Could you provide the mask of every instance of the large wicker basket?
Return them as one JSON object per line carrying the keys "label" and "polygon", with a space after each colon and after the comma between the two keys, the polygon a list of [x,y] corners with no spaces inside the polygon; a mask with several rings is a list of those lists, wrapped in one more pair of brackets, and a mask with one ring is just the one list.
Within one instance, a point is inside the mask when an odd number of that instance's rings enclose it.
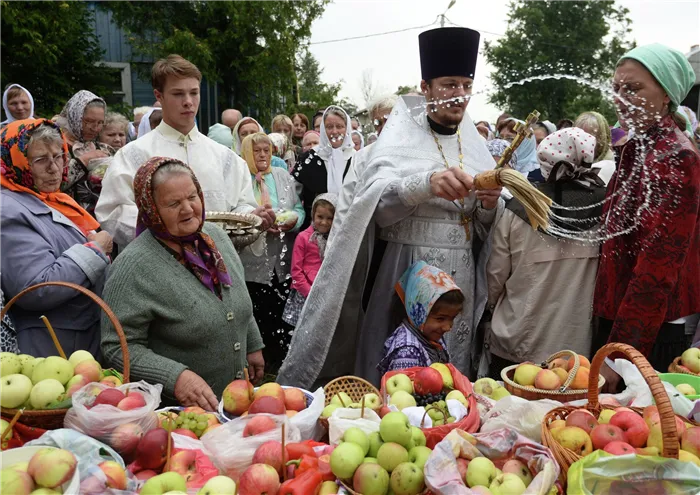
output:
{"label": "large wicker basket", "polygon": [[[516,368],[520,365],[515,365],[504,368],[501,372],[501,377],[504,382],[504,387],[512,394],[523,398],[527,400],[532,400],[549,399],[561,402],[568,402],[576,400],[585,399],[588,394],[588,389],[578,390],[569,388],[569,387],[580,367],[579,357],[577,353],[569,350],[562,350],[549,357],[541,366],[545,370],[548,364],[558,358],[565,357],[574,357],[574,365],[570,371],[566,380],[558,390],[549,390],[539,389],[533,386],[525,386],[517,384],[513,379]],[[605,382],[604,378],[600,376],[598,382],[598,389],[601,390]]]}
{"label": "large wicker basket", "polygon": [[679,356],[673,360],[673,362],[669,365],[668,370],[671,373],[678,373],[687,374],[695,376],[700,376],[700,374],[696,374],[691,371],[686,367],[681,364],[681,357]]}
{"label": "large wicker basket", "polygon": [[[7,313],[17,300],[29,293],[44,287],[51,286],[71,288],[85,295],[94,301],[105,313],[111,321],[118,335],[124,363],[123,378],[124,383],[129,382],[129,364],[130,358],[126,339],[121,325],[109,306],[97,295],[81,286],[73,283],[55,281],[57,282],[45,282],[26,288],[11,299],[0,312],[0,319]],[[65,415],[68,409],[54,409],[52,410],[25,410],[22,414],[20,420],[23,424],[48,430],[62,428]],[[16,414],[17,409],[1,408],[2,416],[12,417]]]}
{"label": "large wicker basket", "polygon": [[[565,406],[553,409],[545,415],[541,427],[542,443],[550,449],[561,468],[560,479],[565,485],[568,470],[573,463],[579,460],[581,456],[562,446],[556,441],[551,433],[549,426],[555,420],[565,420],[570,413],[578,409],[586,409],[598,417],[600,412],[604,409],[616,409],[616,406],[604,405],[599,403],[598,377],[605,358],[611,354],[617,352],[624,354],[639,370],[650,388],[659,412],[663,436],[663,450],[662,455],[667,458],[678,458],[679,446],[678,437],[673,409],[664,387],[655,370],[641,353],[631,346],[620,343],[611,343],[606,345],[597,352],[593,359],[589,378],[588,403],[585,407],[579,407]],[[643,408],[631,407],[631,409],[642,414]],[[679,416],[684,422],[689,422],[686,418]]]}

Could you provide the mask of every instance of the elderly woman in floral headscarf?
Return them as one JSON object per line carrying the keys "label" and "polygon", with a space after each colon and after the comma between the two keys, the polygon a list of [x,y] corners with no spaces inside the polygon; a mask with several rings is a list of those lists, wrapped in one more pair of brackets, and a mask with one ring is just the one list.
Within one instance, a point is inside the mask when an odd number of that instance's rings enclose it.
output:
{"label": "elderly woman in floral headscarf", "polygon": [[[198,407],[215,411],[224,387],[233,380],[242,378],[247,365],[252,380],[258,382],[263,376],[262,340],[253,316],[251,301],[246,289],[241,262],[230,240],[222,229],[206,221],[202,190],[192,170],[180,160],[154,156],[138,170],[134,180],[135,199],[138,210],[137,237],[117,258],[105,286],[104,297],[123,326],[129,348],[132,379],[162,384],[164,403]],[[123,366],[119,340],[110,320],[105,317],[102,321],[102,351],[108,364],[119,369]]]}
{"label": "elderly woman in floral headscarf", "polygon": [[[112,237],[106,232],[95,233],[101,226],[68,195],[59,190],[66,178],[68,166],[68,148],[60,129],[52,122],[41,118],[13,121],[1,133],[1,206],[0,255],[2,290],[8,299],[29,287],[43,282],[58,281],[77,283],[100,296],[112,248]],[[40,317],[44,314],[51,323],[65,352],[69,354],[83,348],[98,356],[100,309],[91,299],[70,289],[47,287],[28,294],[19,300],[11,309],[19,345],[23,352],[36,356],[50,356],[58,353]]]}

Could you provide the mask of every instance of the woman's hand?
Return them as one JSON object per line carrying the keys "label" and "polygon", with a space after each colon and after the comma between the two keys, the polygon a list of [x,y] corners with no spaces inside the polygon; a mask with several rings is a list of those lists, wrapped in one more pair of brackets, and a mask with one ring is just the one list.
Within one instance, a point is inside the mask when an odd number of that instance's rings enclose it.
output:
{"label": "woman's hand", "polygon": [[261,382],[264,376],[264,366],[265,364],[262,352],[262,350],[247,354],[249,378],[252,383],[256,384]]}
{"label": "woman's hand", "polygon": [[482,190],[476,190],[476,196],[478,200],[481,200],[482,206],[485,209],[489,210],[493,209],[497,206],[498,200],[501,194],[502,188],[500,187],[496,189]]}
{"label": "woman's hand", "polygon": [[253,210],[252,214],[258,216],[262,219],[262,225],[261,227],[263,231],[268,230],[274,224],[276,216],[274,211],[270,205],[263,205]]}
{"label": "woman's hand", "polygon": [[207,411],[216,411],[218,407],[218,402],[217,398],[207,383],[197,374],[189,370],[185,370],[179,376],[175,384],[175,397],[182,406],[198,406]]}
{"label": "woman's hand", "polygon": [[105,231],[100,231],[102,232],[90,234],[87,236],[87,240],[96,244],[102,250],[105,255],[111,254],[113,247],[113,241],[112,237],[109,233]]}

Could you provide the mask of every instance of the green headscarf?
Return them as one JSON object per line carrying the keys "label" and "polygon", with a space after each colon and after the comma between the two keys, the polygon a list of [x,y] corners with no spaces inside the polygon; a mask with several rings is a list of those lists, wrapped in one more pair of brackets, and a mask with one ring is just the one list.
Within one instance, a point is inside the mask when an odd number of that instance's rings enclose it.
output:
{"label": "green headscarf", "polygon": [[689,93],[695,82],[695,75],[691,65],[685,56],[681,52],[657,43],[636,47],[621,57],[619,63],[626,59],[634,59],[643,65],[659,83],[671,99],[670,111],[675,112],[682,101]]}

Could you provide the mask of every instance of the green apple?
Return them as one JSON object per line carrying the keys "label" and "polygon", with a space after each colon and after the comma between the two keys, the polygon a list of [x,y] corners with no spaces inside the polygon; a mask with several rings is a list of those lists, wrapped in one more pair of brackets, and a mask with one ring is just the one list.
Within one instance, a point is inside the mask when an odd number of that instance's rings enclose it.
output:
{"label": "green apple", "polygon": [[361,403],[352,403],[346,406],[346,407],[350,409],[361,409],[362,406]]}
{"label": "green apple", "polygon": [[87,351],[83,350],[77,350],[70,355],[68,361],[69,359],[70,364],[74,367],[78,364],[83,361],[90,360],[94,360],[94,356]]}
{"label": "green apple", "polygon": [[140,495],[161,495],[169,491],[179,491],[186,492],[187,488],[185,479],[181,474],[174,472],[167,472],[148,479],[140,490]]}
{"label": "green apple", "polygon": [[39,363],[45,360],[45,358],[41,357],[39,358],[33,358],[35,359],[25,361],[22,367],[21,373],[31,379],[35,368]]}
{"label": "green apple", "polygon": [[402,390],[399,390],[390,396],[390,405],[394,405],[400,410],[401,410],[407,407],[414,407],[417,405],[414,397],[409,393]]}
{"label": "green apple", "polygon": [[34,357],[28,354],[21,354],[17,355],[17,357],[20,362],[20,365],[23,366],[27,361],[35,359]]}
{"label": "green apple", "polygon": [[681,364],[688,368],[691,372],[696,374],[700,374],[700,348],[695,347],[691,347],[682,353],[681,358]]}
{"label": "green apple", "polygon": [[331,470],[334,475],[341,479],[350,479],[354,474],[358,467],[363,463],[364,457],[363,449],[354,443],[344,442],[336,447],[331,454],[330,460]]}
{"label": "green apple", "polygon": [[65,391],[63,386],[57,379],[49,378],[40,381],[34,385],[30,393],[30,403],[34,409],[45,409],[52,402],[56,401]]}
{"label": "green apple", "polygon": [[451,373],[449,369],[446,364],[440,363],[434,363],[430,365],[430,367],[437,370],[442,375],[443,383],[443,388],[448,389],[454,389],[454,381]]}
{"label": "green apple", "polygon": [[369,393],[364,396],[365,406],[375,411],[381,408],[382,402],[377,394],[373,393]]}
{"label": "green apple", "polygon": [[363,461],[363,463],[378,463],[378,460],[374,457],[365,457]]}
{"label": "green apple", "polygon": [[412,437],[411,425],[406,415],[400,412],[393,411],[386,414],[382,419],[380,423],[380,432],[383,442],[394,442],[403,446],[408,445]]}
{"label": "green apple", "polygon": [[391,397],[397,391],[401,390],[409,394],[413,394],[413,385],[409,377],[405,374],[399,373],[389,378],[386,383],[386,389]]}
{"label": "green apple", "polygon": [[696,392],[695,388],[688,384],[684,383],[676,386],[676,389],[682,394],[686,396],[691,395],[697,395],[697,390]]}
{"label": "green apple", "polygon": [[476,381],[473,388],[475,393],[484,396],[490,397],[490,396],[496,388],[499,388],[500,386],[496,381],[490,378],[481,378]]}
{"label": "green apple", "polygon": [[330,404],[327,406],[325,406],[321,414],[322,419],[323,418],[329,418],[335,410],[339,408],[340,406],[336,404]]}
{"label": "green apple", "polygon": [[412,442],[413,447],[420,446],[425,446],[427,442],[426,443],[426,438],[424,434],[420,428],[413,426],[411,427],[412,435]]}
{"label": "green apple", "polygon": [[390,473],[401,463],[408,462],[409,458],[408,451],[402,446],[393,442],[387,442],[380,447],[377,456],[377,461],[380,466]]}
{"label": "green apple", "polygon": [[12,374],[7,376],[3,375],[0,379],[2,386],[0,389],[0,406],[7,408],[16,408],[25,403],[30,396],[32,388],[32,383],[30,379],[24,375],[20,374]]}
{"label": "green apple", "polygon": [[0,493],[18,495],[29,495],[35,487],[35,484],[32,478],[28,473],[16,470],[11,467],[7,467],[0,472]]}
{"label": "green apple", "polygon": [[369,435],[369,447],[368,456],[372,457],[376,457],[379,449],[383,443],[381,435],[377,430]]}
{"label": "green apple", "polygon": [[334,404],[340,407],[348,407],[353,402],[349,395],[343,392],[339,392],[332,397],[330,404]]}
{"label": "green apple", "polygon": [[408,452],[409,462],[413,463],[422,469],[424,468],[424,466],[432,452],[432,450],[425,446],[417,446],[413,448]]}
{"label": "green apple", "polygon": [[235,495],[236,489],[236,484],[232,479],[227,476],[216,476],[209,479],[197,493],[197,495]]}
{"label": "green apple", "polygon": [[74,370],[69,361],[58,356],[50,356],[36,366],[32,375],[32,381],[35,385],[40,381],[50,378],[58,380],[64,386],[74,374]]}
{"label": "green apple", "polygon": [[489,486],[489,489],[493,495],[520,495],[524,493],[527,488],[521,478],[514,474],[510,473],[506,473],[498,476],[493,480]]}
{"label": "green apple", "polygon": [[369,439],[366,433],[360,429],[356,427],[352,427],[347,429],[344,433],[343,437],[343,441],[346,442],[354,443],[361,447],[363,451],[363,457],[366,456],[369,450]]}
{"label": "green apple", "polygon": [[523,363],[518,365],[513,376],[513,381],[518,384],[524,386],[534,386],[536,376],[540,372],[542,368],[533,364],[529,363]]}
{"label": "green apple", "polygon": [[21,372],[21,362],[19,358],[16,354],[9,352],[2,352],[0,355],[0,376],[5,376],[9,375],[18,374]]}
{"label": "green apple", "polygon": [[466,479],[467,485],[471,488],[477,486],[482,486],[489,488],[491,484],[496,477],[497,473],[496,468],[492,461],[485,457],[476,457],[470,461],[467,471]]}
{"label": "green apple", "polygon": [[405,462],[396,467],[391,474],[390,485],[393,492],[397,495],[417,495],[422,492],[425,487],[423,470],[414,464],[409,462]]}
{"label": "green apple", "polygon": [[32,491],[30,495],[61,495],[63,491],[58,491],[54,489],[41,487],[33,491]]}
{"label": "green apple", "polygon": [[353,477],[353,489],[359,493],[366,495],[385,495],[388,490],[390,481],[389,474],[380,465],[373,463],[363,463],[356,471]]}
{"label": "green apple", "polygon": [[511,395],[509,391],[505,388],[500,386],[494,390],[490,398],[496,401],[497,401],[503,398]]}
{"label": "green apple", "polygon": [[461,391],[457,390],[452,390],[454,391],[449,392],[446,397],[445,400],[455,400],[459,402],[468,408],[469,404],[467,399]]}

